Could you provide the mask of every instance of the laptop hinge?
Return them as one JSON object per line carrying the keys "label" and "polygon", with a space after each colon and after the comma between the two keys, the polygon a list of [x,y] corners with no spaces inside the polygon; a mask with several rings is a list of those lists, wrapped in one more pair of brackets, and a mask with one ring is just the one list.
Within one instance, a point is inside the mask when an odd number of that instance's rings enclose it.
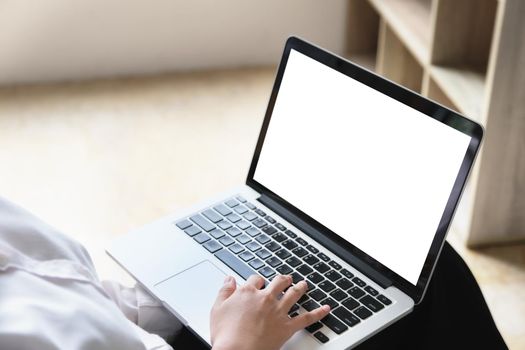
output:
{"label": "laptop hinge", "polygon": [[318,230],[304,221],[299,217],[270,197],[264,194],[262,194],[257,200],[284,218],[300,230],[324,246],[339,257],[354,267],[383,288],[387,288],[393,284],[392,281],[383,275],[353,254],[342,247],[337,243],[327,237]]}

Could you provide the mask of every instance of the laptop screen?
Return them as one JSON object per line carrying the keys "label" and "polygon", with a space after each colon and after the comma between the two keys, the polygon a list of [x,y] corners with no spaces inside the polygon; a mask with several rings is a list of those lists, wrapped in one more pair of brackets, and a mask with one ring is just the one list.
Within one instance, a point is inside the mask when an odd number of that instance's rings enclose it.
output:
{"label": "laptop screen", "polygon": [[297,51],[291,49],[254,175],[255,180],[329,229],[407,280],[416,285],[469,144],[472,138]]}

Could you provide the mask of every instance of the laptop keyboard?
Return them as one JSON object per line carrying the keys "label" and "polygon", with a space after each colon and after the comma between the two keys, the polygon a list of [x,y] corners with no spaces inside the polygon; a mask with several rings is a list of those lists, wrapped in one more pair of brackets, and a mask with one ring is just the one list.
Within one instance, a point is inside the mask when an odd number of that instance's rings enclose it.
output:
{"label": "laptop keyboard", "polygon": [[331,312],[327,317],[305,328],[320,342],[325,343],[330,340],[323,328],[328,328],[337,334],[341,334],[391,305],[392,301],[315,247],[241,196],[237,196],[193,215],[176,223],[179,228],[245,279],[254,274],[258,274],[265,278],[267,284],[278,274],[291,274],[294,284],[304,279],[308,285],[308,291],[292,308],[289,313],[290,317],[296,317],[302,309],[310,311],[325,304],[331,305]]}

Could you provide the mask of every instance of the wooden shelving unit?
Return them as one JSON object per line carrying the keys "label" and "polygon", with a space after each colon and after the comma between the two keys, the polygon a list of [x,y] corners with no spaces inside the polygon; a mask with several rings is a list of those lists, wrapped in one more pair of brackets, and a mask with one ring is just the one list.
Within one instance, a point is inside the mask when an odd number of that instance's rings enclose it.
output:
{"label": "wooden shelving unit", "polygon": [[525,64],[525,0],[348,0],[347,57],[355,62],[440,103],[482,124],[486,130],[484,143],[453,223],[455,229],[461,232],[470,246],[525,240],[525,75],[522,68]]}

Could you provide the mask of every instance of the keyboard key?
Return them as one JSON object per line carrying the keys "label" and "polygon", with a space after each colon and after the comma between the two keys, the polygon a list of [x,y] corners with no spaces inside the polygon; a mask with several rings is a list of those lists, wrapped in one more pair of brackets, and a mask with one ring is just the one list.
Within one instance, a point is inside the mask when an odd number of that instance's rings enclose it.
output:
{"label": "keyboard key", "polygon": [[323,277],[319,274],[316,272],[310,273],[307,277],[311,282],[316,284],[322,281],[323,281]]}
{"label": "keyboard key", "polygon": [[322,261],[326,262],[330,261],[330,258],[326,255],[324,253],[320,253],[317,255]]}
{"label": "keyboard key", "polygon": [[255,258],[255,256],[251,253],[247,251],[243,252],[244,253],[239,254],[239,256],[243,261],[247,262]]}
{"label": "keyboard key", "polygon": [[259,228],[263,228],[262,227],[267,225],[266,221],[262,220],[264,219],[259,218],[253,221],[252,222],[253,225]]}
{"label": "keyboard key", "polygon": [[[289,313],[293,313],[298,310],[300,306],[298,304],[294,304],[289,311]],[[294,317],[296,316],[291,316]]]}
{"label": "keyboard key", "polygon": [[240,229],[244,230],[250,227],[251,227],[250,223],[244,220],[242,220],[236,223],[236,224]]}
{"label": "keyboard key", "polygon": [[348,294],[347,294],[340,289],[336,289],[330,293],[331,296],[338,301],[342,301],[342,300],[347,298],[348,296]]}
{"label": "keyboard key", "polygon": [[325,273],[325,277],[331,281],[334,282],[342,278],[342,275],[337,272],[333,270],[331,270]]}
{"label": "keyboard key", "polygon": [[197,214],[190,217],[191,221],[192,221],[202,228],[204,231],[208,232],[214,229],[216,227],[212,223],[205,219],[202,215],[198,214]]}
{"label": "keyboard key", "polygon": [[336,262],[332,260],[332,261],[329,262],[329,264],[332,268],[336,270],[340,270],[342,267],[341,265]]}
{"label": "keyboard key", "polygon": [[210,253],[214,253],[219,250],[223,248],[222,247],[217,241],[213,240],[210,240],[203,244],[203,245]]}
{"label": "keyboard key", "polygon": [[257,218],[257,215],[253,214],[255,213],[249,212],[243,215],[244,219],[249,220],[247,221],[252,221]]}
{"label": "keyboard key", "polygon": [[275,241],[280,242],[282,242],[287,239],[287,236],[280,232],[277,233],[272,236],[272,237]]}
{"label": "keyboard key", "polygon": [[229,247],[229,248],[233,253],[237,254],[245,250],[244,247],[237,243],[236,243]]}
{"label": "keyboard key", "polygon": [[353,297],[357,299],[361,298],[365,293],[363,290],[356,286],[355,286],[349,290],[348,293]]}
{"label": "keyboard key", "polygon": [[246,280],[251,275],[255,274],[255,271],[226,249],[223,249],[215,253],[215,256],[233,270]]}
{"label": "keyboard key", "polygon": [[358,318],[346,309],[343,307],[339,307],[334,310],[331,312],[345,323],[351,327],[355,326],[356,324],[360,323],[360,319]]}
{"label": "keyboard key", "polygon": [[311,245],[309,245],[306,247],[307,251],[308,249],[311,253],[316,254],[320,251],[317,248]]}
{"label": "keyboard key", "polygon": [[348,270],[343,268],[339,272],[344,276],[349,279],[350,279],[354,277],[354,274],[353,274],[349,271]]}
{"label": "keyboard key", "polygon": [[307,294],[303,294],[299,299],[297,302],[297,303],[302,304],[311,299],[309,297]]}
{"label": "keyboard key", "polygon": [[354,277],[352,280],[355,284],[361,287],[363,287],[367,284],[366,283],[357,277]]}
{"label": "keyboard key", "polygon": [[207,234],[203,233],[200,233],[192,238],[200,244],[202,244],[210,240],[211,239]]}
{"label": "keyboard key", "polygon": [[331,269],[330,268],[328,265],[323,262],[319,262],[315,264],[314,263],[313,268],[317,270],[318,272],[323,273],[324,273]]}
{"label": "keyboard key", "polygon": [[324,281],[318,285],[319,288],[326,292],[329,292],[336,288],[334,284],[330,282],[325,280],[326,281]]}
{"label": "keyboard key", "polygon": [[192,224],[191,222],[186,219],[185,219],[176,223],[176,226],[183,230],[191,226]]}
{"label": "keyboard key", "polygon": [[211,209],[208,209],[202,212],[202,213],[205,217],[211,221],[211,222],[216,223],[222,220],[222,216],[220,215],[215,211]]}
{"label": "keyboard key", "polygon": [[285,226],[280,223],[276,223],[275,225],[278,229],[282,231],[286,231],[288,229]]}
{"label": "keyboard key", "polygon": [[292,279],[292,283],[295,284],[296,284],[304,279],[304,277],[298,273],[297,272],[293,272],[291,275]]}
{"label": "keyboard key", "polygon": [[233,227],[225,231],[232,237],[236,237],[242,233],[242,232],[239,228],[235,227]]}
{"label": "keyboard key", "polygon": [[312,272],[313,272],[313,268],[312,270],[308,265],[304,264],[296,268],[297,271],[303,275],[306,276]]}
{"label": "keyboard key", "polygon": [[289,258],[286,261],[290,266],[295,267],[301,264],[303,262],[297,258],[293,256]]}
{"label": "keyboard key", "polygon": [[293,248],[292,253],[293,253],[299,257],[302,257],[308,254],[308,251],[301,247],[298,247],[294,249]]}
{"label": "keyboard key", "polygon": [[296,240],[299,244],[303,246],[307,246],[308,244],[309,243],[300,237],[299,237],[297,238],[296,239]]}
{"label": "keyboard key", "polygon": [[301,304],[304,309],[308,311],[311,311],[316,309],[320,307],[320,305],[313,300],[311,299],[308,300]]}
{"label": "keyboard key", "polygon": [[233,212],[227,207],[223,204],[220,204],[214,207],[214,209],[222,215],[225,216],[226,216]]}
{"label": "keyboard key", "polygon": [[316,333],[314,333],[314,337],[322,343],[326,343],[330,340],[329,339],[325,334],[320,331]]}
{"label": "keyboard key", "polygon": [[298,246],[295,242],[291,240],[288,240],[284,242],[283,241],[282,245],[289,250],[291,250],[297,247]]}
{"label": "keyboard key", "polygon": [[332,310],[338,307],[339,305],[335,300],[329,297],[321,301],[321,305],[329,305]]}
{"label": "keyboard key", "polygon": [[359,306],[360,304],[359,302],[354,299],[350,297],[342,302],[342,303],[347,309],[352,310]]}
{"label": "keyboard key", "polygon": [[223,220],[217,223],[217,224],[221,229],[226,230],[232,227],[232,224],[229,222],[225,220]]}
{"label": "keyboard key", "polygon": [[262,248],[261,245],[256,242],[253,241],[246,244],[246,249],[247,247],[250,251],[255,252]]}
{"label": "keyboard key", "polygon": [[234,243],[234,241],[231,237],[227,236],[225,236],[220,239],[219,238],[219,242],[225,246],[229,246]]}
{"label": "keyboard key", "polygon": [[244,245],[248,243],[249,242],[251,242],[251,238],[247,235],[245,234],[239,235],[236,239],[238,242]]}
{"label": "keyboard key", "polygon": [[208,233],[214,238],[217,239],[219,239],[226,235],[225,234],[222,230],[216,229],[213,230]]}
{"label": "keyboard key", "polygon": [[295,239],[297,236],[294,232],[290,230],[286,230],[285,232],[290,238]]}
{"label": "keyboard key", "polygon": [[228,215],[227,218],[229,220],[233,223],[235,223],[241,220],[241,217],[234,213],[232,213]]}
{"label": "keyboard key", "polygon": [[313,255],[309,255],[303,258],[304,261],[310,265],[313,265],[320,261],[319,260],[319,259]]}
{"label": "keyboard key", "polygon": [[259,259],[255,259],[251,261],[250,260],[249,265],[252,267],[257,270],[266,265]]}
{"label": "keyboard key", "polygon": [[331,314],[328,314],[326,317],[321,320],[321,322],[337,334],[341,334],[342,333],[348,329],[348,327]]}
{"label": "keyboard key", "polygon": [[385,296],[380,294],[380,295],[377,296],[377,299],[382,302],[382,303],[386,305],[390,305],[392,303],[390,299],[389,299]]}
{"label": "keyboard key", "polygon": [[193,225],[189,224],[192,225],[183,231],[191,237],[195,236],[197,234],[203,232],[195,225]]}
{"label": "keyboard key", "polygon": [[268,268],[267,266],[262,268],[258,271],[266,278],[268,278],[274,275],[275,275],[275,271],[269,267]]}
{"label": "keyboard key", "polygon": [[251,228],[248,228],[245,232],[249,234],[251,237],[255,237],[260,234],[260,231],[254,227],[249,227]]}
{"label": "keyboard key", "polygon": [[279,259],[275,257],[272,257],[268,259],[267,258],[266,262],[269,266],[274,267],[274,268],[282,264],[282,261]]}
{"label": "keyboard key", "polygon": [[317,301],[319,301],[326,298],[327,295],[325,293],[318,289],[316,289],[309,293],[309,295],[310,297]]}
{"label": "keyboard key", "polygon": [[[299,315],[297,312],[292,312],[292,313],[288,315],[292,318],[293,318]],[[294,305],[296,305],[295,303]]]}
{"label": "keyboard key", "polygon": [[316,322],[312,324],[311,325],[306,327],[305,330],[306,330],[311,333],[313,333],[317,331],[323,327],[323,326],[320,322]]}
{"label": "keyboard key", "polygon": [[281,249],[274,254],[280,258],[280,259],[284,260],[291,256],[291,253],[284,249]]}
{"label": "keyboard key", "polygon": [[253,203],[246,202],[245,204],[249,209],[254,210],[256,209],[255,205],[251,204]]}
{"label": "keyboard key", "polygon": [[264,260],[271,256],[271,254],[268,250],[264,249],[260,249],[256,254],[258,257]]}
{"label": "keyboard key", "polygon": [[274,252],[282,248],[281,247],[281,246],[277,243],[273,241],[265,245],[266,248],[272,252]]}
{"label": "keyboard key", "polygon": [[384,308],[384,305],[371,296],[370,295],[366,295],[360,299],[360,302],[373,312],[377,312]]}
{"label": "keyboard key", "polygon": [[277,232],[277,230],[272,226],[266,226],[262,228],[262,231],[267,234],[270,235],[271,235]]}
{"label": "keyboard key", "polygon": [[225,202],[225,203],[228,207],[232,208],[240,204],[234,199],[231,199]]}
{"label": "keyboard key", "polygon": [[269,223],[274,224],[276,223],[276,220],[270,216],[268,214],[265,218]]}
{"label": "keyboard key", "polygon": [[372,312],[363,306],[357,308],[353,311],[355,315],[364,320],[372,315]]}
{"label": "keyboard key", "polygon": [[354,286],[355,285],[346,278],[342,278],[336,282],[336,285],[340,287],[341,289],[346,290]]}
{"label": "keyboard key", "polygon": [[245,198],[239,195],[235,198],[240,202],[243,203],[247,202],[246,199],[243,199]]}
{"label": "keyboard key", "polygon": [[373,296],[377,296],[379,294],[377,290],[376,291],[373,287],[369,286],[367,286],[363,289],[367,292]]}
{"label": "keyboard key", "polygon": [[257,241],[262,244],[265,244],[272,240],[271,239],[271,238],[265,234],[262,234],[257,237],[256,236],[256,241]]}
{"label": "keyboard key", "polygon": [[239,205],[235,207],[234,210],[237,214],[241,215],[247,212],[248,210],[245,206],[241,205]]}
{"label": "keyboard key", "polygon": [[293,272],[293,269],[289,266],[286,264],[282,264],[282,265],[277,268],[276,267],[277,272],[283,275],[285,275],[289,274]]}
{"label": "keyboard key", "polygon": [[266,216],[266,213],[260,209],[256,209],[254,210],[259,216],[263,217]]}

